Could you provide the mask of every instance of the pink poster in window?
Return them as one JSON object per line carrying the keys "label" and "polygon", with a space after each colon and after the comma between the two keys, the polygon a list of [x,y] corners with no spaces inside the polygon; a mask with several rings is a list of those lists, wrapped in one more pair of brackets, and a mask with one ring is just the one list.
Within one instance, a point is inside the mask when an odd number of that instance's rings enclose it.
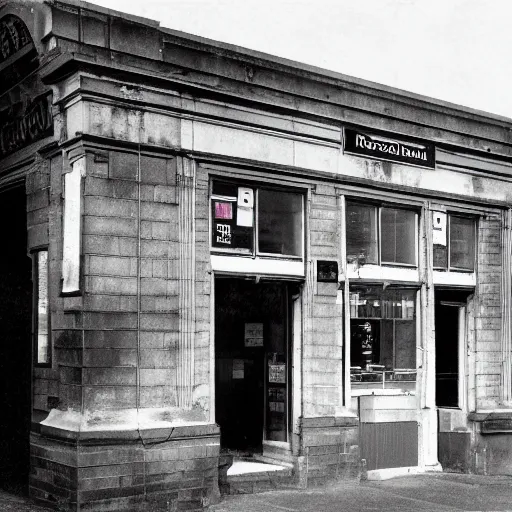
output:
{"label": "pink poster in window", "polygon": [[215,202],[215,218],[218,219],[232,219],[232,203],[230,202]]}

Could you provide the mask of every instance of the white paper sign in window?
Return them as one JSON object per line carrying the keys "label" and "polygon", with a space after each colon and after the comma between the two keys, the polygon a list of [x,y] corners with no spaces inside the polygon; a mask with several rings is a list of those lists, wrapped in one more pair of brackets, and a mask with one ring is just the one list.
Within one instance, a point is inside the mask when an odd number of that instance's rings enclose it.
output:
{"label": "white paper sign in window", "polygon": [[253,227],[253,217],[254,197],[254,193],[252,189],[244,187],[239,187],[238,190],[237,213],[237,225],[242,226],[249,227]]}
{"label": "white paper sign in window", "polygon": [[62,274],[63,280],[62,293],[72,293],[80,290],[80,264],[81,242],[81,179],[85,174],[85,157],[73,162],[73,170],[65,175],[64,180],[64,208],[63,243],[63,253]]}
{"label": "white paper sign in window", "polygon": [[442,212],[433,212],[433,244],[444,246],[448,245],[447,244],[447,229],[446,231],[447,223],[447,217],[446,213]]}

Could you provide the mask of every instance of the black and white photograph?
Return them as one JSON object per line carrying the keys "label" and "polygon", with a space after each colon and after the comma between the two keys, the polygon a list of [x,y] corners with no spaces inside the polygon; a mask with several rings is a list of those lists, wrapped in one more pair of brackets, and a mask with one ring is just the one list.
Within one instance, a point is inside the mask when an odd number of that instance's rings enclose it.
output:
{"label": "black and white photograph", "polygon": [[503,0],[0,0],[0,512],[512,512],[512,2]]}

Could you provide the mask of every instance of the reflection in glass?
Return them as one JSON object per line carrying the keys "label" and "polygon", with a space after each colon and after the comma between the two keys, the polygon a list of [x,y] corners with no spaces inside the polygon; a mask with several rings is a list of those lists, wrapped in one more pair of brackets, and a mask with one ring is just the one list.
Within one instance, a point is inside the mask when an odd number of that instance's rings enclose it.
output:
{"label": "reflection in glass", "polygon": [[412,211],[390,208],[382,208],[381,213],[381,259],[383,263],[396,263],[416,265],[416,213]]}
{"label": "reflection in glass", "polygon": [[475,220],[468,218],[454,216],[450,216],[450,267],[453,268],[473,271],[475,262]]}
{"label": "reflection in glass", "polygon": [[37,260],[37,304],[36,317],[37,361],[38,364],[44,364],[49,362],[49,352],[48,311],[48,251],[39,251],[36,256]]}
{"label": "reflection in glass", "polygon": [[351,378],[354,382],[415,381],[416,365],[416,289],[389,288],[385,290],[377,286],[355,286],[350,288],[351,370]]}
{"label": "reflection in glass", "polygon": [[346,206],[346,235],[347,261],[351,262],[357,260],[363,263],[378,264],[377,225],[377,209],[375,206],[363,205],[347,201]]}
{"label": "reflection in glass", "polygon": [[299,194],[274,190],[260,189],[258,193],[258,252],[263,253],[279,254],[299,257],[302,256],[302,240],[303,195]]}

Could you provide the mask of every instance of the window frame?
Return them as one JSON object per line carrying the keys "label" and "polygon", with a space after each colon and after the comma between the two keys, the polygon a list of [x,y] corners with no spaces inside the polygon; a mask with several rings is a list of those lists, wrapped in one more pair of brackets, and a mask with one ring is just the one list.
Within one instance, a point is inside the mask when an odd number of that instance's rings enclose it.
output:
{"label": "window frame", "polygon": [[[368,265],[374,265],[386,267],[419,269],[419,241],[420,219],[419,208],[409,208],[393,203],[384,203],[368,201],[360,201],[356,199],[347,198],[345,202],[345,245],[347,245],[348,235],[347,225],[346,204],[350,203],[368,207],[375,208],[376,212],[376,226],[377,248],[377,263],[368,263]],[[382,210],[385,208],[397,210],[401,210],[414,213],[414,224],[415,228],[414,237],[414,249],[415,263],[405,263],[383,262],[382,257]]]}
{"label": "window frame", "polygon": [[[254,258],[288,260],[301,262],[305,261],[306,243],[306,235],[305,231],[306,225],[306,200],[305,202],[306,194],[305,190],[294,188],[287,188],[277,185],[262,183],[253,183],[241,182],[234,180],[224,179],[221,177],[212,177],[209,196],[210,200],[210,253],[220,255],[233,255]],[[259,231],[260,216],[259,205],[259,194],[260,190],[268,190],[274,192],[289,193],[301,196],[301,253],[299,256],[290,254],[285,254],[265,252],[259,250],[259,239],[258,235]],[[213,182],[231,184],[238,187],[243,187],[252,188],[254,195],[253,228],[252,239],[253,249],[237,248],[229,248],[217,247],[213,245],[214,201],[222,197],[213,193]]]}
{"label": "window frame", "polygon": [[[387,292],[408,291],[413,292],[413,298],[414,310],[412,318],[406,317],[387,317],[382,314],[378,317],[366,316],[352,316],[351,305],[349,302],[348,320],[349,326],[349,342],[352,346],[352,326],[354,322],[361,321],[370,321],[378,322],[379,326],[379,363],[371,363],[376,366],[382,366],[382,330],[383,322],[387,320],[392,322],[393,329],[392,350],[392,357],[393,365],[392,369],[376,370],[372,370],[377,374],[384,374],[397,372],[414,373],[414,378],[410,379],[396,380],[397,379],[374,381],[364,381],[352,380],[352,369],[356,367],[351,346],[350,355],[348,362],[350,379],[352,392],[356,389],[363,394],[369,391],[374,392],[381,387],[386,390],[389,386],[389,382],[404,382],[406,386],[414,388],[417,381],[418,359],[417,352],[420,316],[420,285],[410,285],[398,284],[385,287],[383,283],[350,283],[348,290],[348,299],[351,303],[352,294],[358,292],[361,287],[371,287],[380,293],[381,306],[382,308],[382,302],[386,296]],[[414,346],[411,348],[415,358],[414,367],[408,368],[396,366],[397,356],[396,322],[411,322],[414,330]],[[375,383],[378,383],[380,387],[374,388]],[[397,388],[397,386],[390,385],[391,388]],[[361,368],[364,374],[365,369]],[[388,386],[384,385],[388,382]]]}
{"label": "window frame", "polygon": [[[50,298],[49,279],[50,275],[49,260],[49,252],[48,247],[41,247],[32,251],[33,269],[33,310],[32,314],[33,330],[33,362],[35,367],[52,367],[52,354],[51,331]],[[39,268],[40,257],[41,253],[46,253],[46,274],[47,278],[46,289],[46,325],[47,343],[46,360],[42,362],[39,359],[39,334],[40,328],[38,308],[40,296],[39,291],[40,275]]]}
{"label": "window frame", "polygon": [[[478,242],[477,238],[478,228],[478,217],[473,215],[466,215],[460,212],[448,211],[446,213],[447,218],[446,223],[446,240],[447,262],[446,267],[440,266],[433,266],[433,271],[446,272],[452,272],[470,274],[475,273],[477,262],[477,248]],[[473,268],[471,269],[459,267],[451,267],[451,221],[452,217],[467,219],[473,221]],[[434,244],[432,244],[432,252],[434,249]]]}
{"label": "window frame", "polygon": [[[419,235],[419,219],[418,212],[412,209],[402,208],[396,206],[380,205],[378,206],[378,241],[379,265],[384,266],[418,268],[419,261],[418,254],[419,243],[418,239]],[[396,210],[401,210],[414,213],[414,257],[415,261],[414,263],[394,262],[383,262],[382,257],[382,211],[384,208]]]}

